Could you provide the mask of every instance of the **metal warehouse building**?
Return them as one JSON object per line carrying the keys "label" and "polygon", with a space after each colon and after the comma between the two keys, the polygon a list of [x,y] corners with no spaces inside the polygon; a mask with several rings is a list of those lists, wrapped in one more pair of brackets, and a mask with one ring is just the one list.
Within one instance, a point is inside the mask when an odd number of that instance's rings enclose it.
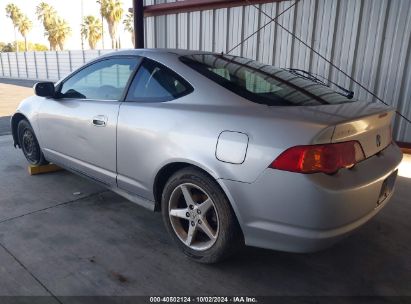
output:
{"label": "metal warehouse building", "polygon": [[[354,98],[364,101],[378,101],[348,78],[342,74],[283,29],[282,26],[290,31],[382,99],[407,117],[411,118],[411,64],[410,59],[411,9],[410,0],[301,0],[277,19],[279,25],[271,21],[263,12],[274,17],[292,5],[295,1],[190,1],[196,5],[186,5],[182,2],[164,4],[165,1],[146,0],[145,19],[145,43],[146,47],[167,48],[184,48],[220,52],[227,52],[258,29],[266,24],[264,28],[233,50],[230,54],[244,56],[277,66],[299,68],[324,76],[354,91]],[[394,125],[394,132],[398,141],[411,142],[411,125],[398,116]],[[261,11],[252,5],[254,2]]]}

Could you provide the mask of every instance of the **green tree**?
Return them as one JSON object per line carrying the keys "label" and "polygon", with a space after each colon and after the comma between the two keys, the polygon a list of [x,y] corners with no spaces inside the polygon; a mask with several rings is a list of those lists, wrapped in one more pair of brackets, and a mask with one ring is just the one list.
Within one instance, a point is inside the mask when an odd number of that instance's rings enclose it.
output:
{"label": "green tree", "polygon": [[20,33],[23,37],[24,39],[24,47],[25,51],[29,51],[28,50],[27,36],[30,31],[32,28],[32,23],[29,18],[25,15],[22,14],[18,23],[18,29]]}
{"label": "green tree", "polygon": [[42,21],[45,31],[45,36],[48,38],[50,46],[50,50],[57,50],[58,46],[62,51],[64,48],[64,44],[68,37],[71,33],[71,29],[67,21],[58,16],[56,10],[52,6],[45,2],[41,2],[36,8],[36,12],[38,19]]}
{"label": "green tree", "polygon": [[18,42],[13,42],[12,45],[12,52],[16,52],[19,49],[24,49],[25,45],[24,41],[16,41]]}
{"label": "green tree", "polygon": [[63,19],[58,17],[54,22],[49,32],[49,34],[59,47],[60,50],[64,50],[64,45],[67,39],[70,35],[71,33],[71,29],[68,23]]}
{"label": "green tree", "polygon": [[96,47],[97,42],[102,38],[102,26],[101,21],[97,18],[93,16],[90,15],[85,17],[81,26],[81,35],[87,39],[88,39],[89,45],[91,49],[95,49]]}
{"label": "green tree", "polygon": [[122,4],[120,0],[96,0],[100,5],[100,12],[101,14],[107,22],[112,43],[112,49],[118,48],[119,44],[117,37],[117,29],[118,25],[121,20],[123,15],[123,11]]}
{"label": "green tree", "polygon": [[36,14],[38,18],[38,20],[42,21],[45,31],[44,35],[48,38],[50,46],[50,50],[56,50],[57,45],[58,43],[56,37],[55,37],[49,33],[52,29],[53,25],[56,21],[57,17],[57,13],[55,9],[52,6],[45,2],[41,2],[36,8]]}
{"label": "green tree", "polygon": [[[23,41],[17,41],[17,45],[16,42],[10,43],[0,42],[0,51],[3,52],[15,52],[17,48],[22,49],[24,48],[25,42]],[[38,43],[34,43],[28,42],[27,45],[28,51],[47,51],[48,47],[45,45]]]}
{"label": "green tree", "polygon": [[17,32],[18,24],[22,14],[20,10],[15,4],[10,3],[6,5],[5,11],[6,9],[6,16],[12,20],[13,25],[14,29],[15,41],[17,41]]}
{"label": "green tree", "polygon": [[15,51],[15,49],[11,43],[5,43],[1,42],[0,45],[0,51],[3,52],[11,52]]}
{"label": "green tree", "polygon": [[29,45],[30,50],[37,51],[47,51],[48,49],[49,48],[45,45],[38,43],[34,43],[34,45],[30,46]]}
{"label": "green tree", "polygon": [[126,31],[130,32],[131,33],[131,37],[133,45],[134,45],[135,41],[134,30],[134,16],[131,12],[127,14],[125,19],[123,21],[124,26]]}

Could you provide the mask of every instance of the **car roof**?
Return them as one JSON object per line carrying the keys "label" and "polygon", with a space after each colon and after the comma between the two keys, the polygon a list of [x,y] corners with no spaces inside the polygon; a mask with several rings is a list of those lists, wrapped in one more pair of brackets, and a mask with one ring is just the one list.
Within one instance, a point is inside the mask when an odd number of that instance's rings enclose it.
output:
{"label": "car roof", "polygon": [[200,51],[183,49],[178,49],[158,48],[146,48],[142,49],[131,49],[111,52],[104,55],[106,56],[119,55],[137,55],[144,56],[144,54],[161,55],[174,54],[172,55],[181,56],[197,54],[216,54],[216,53],[204,51]]}

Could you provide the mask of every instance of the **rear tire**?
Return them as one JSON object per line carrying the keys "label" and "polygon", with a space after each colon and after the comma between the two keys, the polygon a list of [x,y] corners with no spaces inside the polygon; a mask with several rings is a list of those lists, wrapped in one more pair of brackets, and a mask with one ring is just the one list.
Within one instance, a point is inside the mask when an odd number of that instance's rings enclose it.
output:
{"label": "rear tire", "polygon": [[48,164],[47,160],[45,159],[40,147],[38,141],[32,128],[30,124],[27,120],[23,119],[18,124],[17,132],[18,136],[19,144],[22,150],[24,155],[29,163],[33,165],[43,165]]}
{"label": "rear tire", "polygon": [[228,200],[216,181],[201,171],[194,168],[187,168],[179,171],[170,177],[165,186],[162,195],[162,214],[165,225],[171,237],[187,257],[200,263],[216,263],[228,257],[236,251],[243,243],[242,233],[234,213]]}

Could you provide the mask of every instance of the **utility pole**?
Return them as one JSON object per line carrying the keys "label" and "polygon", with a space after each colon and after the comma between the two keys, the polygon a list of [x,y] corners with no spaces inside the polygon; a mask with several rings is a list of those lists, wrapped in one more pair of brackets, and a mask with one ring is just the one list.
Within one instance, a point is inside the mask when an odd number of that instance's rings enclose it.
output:
{"label": "utility pole", "polygon": [[100,1],[100,7],[101,23],[101,37],[102,45],[102,49],[104,49],[104,19],[102,9],[102,4]]}
{"label": "utility pole", "polygon": [[[81,24],[83,24],[84,20],[84,5],[83,0],[81,0]],[[82,32],[81,35],[81,49],[84,50],[84,38]]]}
{"label": "utility pole", "polygon": [[134,46],[136,49],[139,48],[144,48],[144,11],[143,0],[133,0],[133,5],[134,27]]}
{"label": "utility pole", "polygon": [[17,37],[17,31],[15,26],[14,28],[14,32],[15,40],[16,48],[16,52],[19,52],[19,47]]}

